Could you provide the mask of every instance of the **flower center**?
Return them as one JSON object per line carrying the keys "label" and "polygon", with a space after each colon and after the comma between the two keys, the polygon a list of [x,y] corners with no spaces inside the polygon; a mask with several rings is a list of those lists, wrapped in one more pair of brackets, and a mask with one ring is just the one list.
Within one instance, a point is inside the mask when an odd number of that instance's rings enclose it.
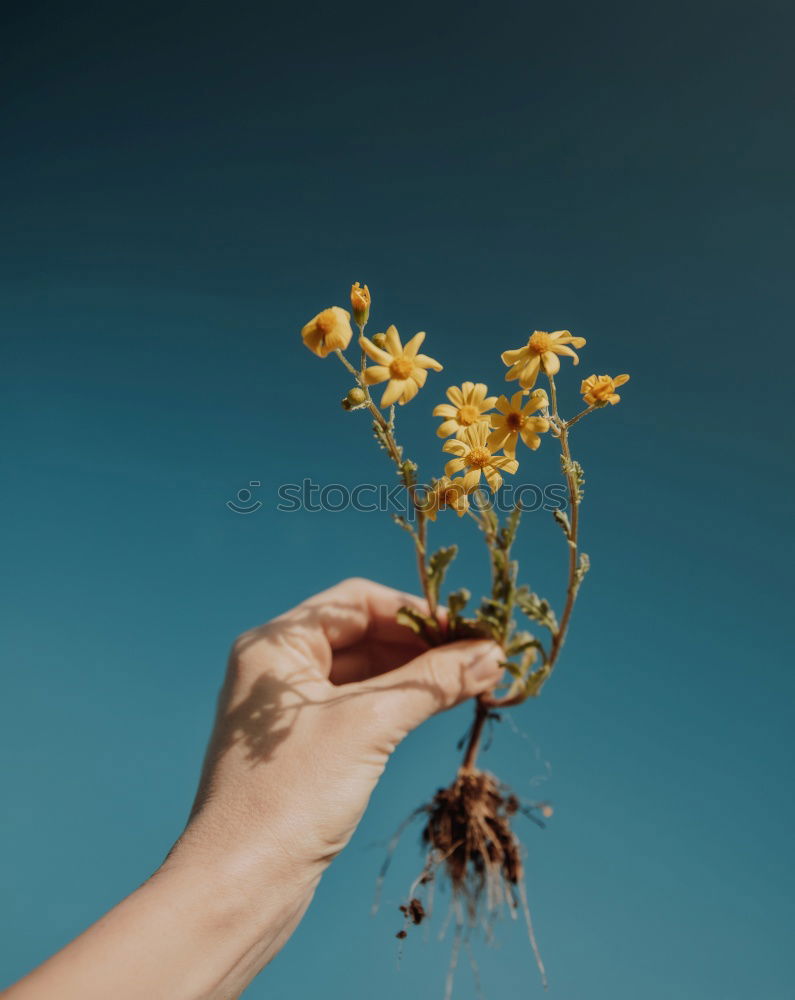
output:
{"label": "flower center", "polygon": [[441,502],[442,506],[454,506],[458,499],[458,492],[452,488],[448,488],[443,491],[441,498]]}
{"label": "flower center", "polygon": [[467,465],[471,468],[476,469],[482,469],[490,464],[492,456],[488,449],[483,447],[474,447],[469,452],[466,458]]}
{"label": "flower center", "polygon": [[473,405],[465,405],[458,409],[458,423],[462,426],[469,426],[477,422],[480,416],[480,411]]}
{"label": "flower center", "polygon": [[533,353],[540,355],[551,349],[553,343],[553,339],[548,333],[540,331],[535,331],[530,338],[528,342],[528,346]]}
{"label": "flower center", "polygon": [[402,380],[408,379],[413,370],[414,365],[411,359],[402,356],[394,359],[390,364],[389,369],[391,377],[395,379]]}
{"label": "flower center", "polygon": [[506,418],[506,426],[512,431],[519,431],[524,423],[524,417],[522,413],[517,411],[511,411]]}

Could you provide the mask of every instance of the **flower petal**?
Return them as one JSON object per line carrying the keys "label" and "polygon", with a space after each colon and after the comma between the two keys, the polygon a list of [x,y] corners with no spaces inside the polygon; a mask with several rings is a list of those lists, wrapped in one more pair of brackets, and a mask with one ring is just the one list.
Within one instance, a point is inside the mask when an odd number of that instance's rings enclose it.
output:
{"label": "flower petal", "polygon": [[450,419],[446,420],[438,427],[436,432],[439,437],[444,438],[454,435],[459,428],[457,421]]}
{"label": "flower petal", "polygon": [[431,369],[435,371],[439,371],[443,370],[442,364],[427,355],[421,354],[417,354],[413,360],[416,366],[426,369]]}
{"label": "flower petal", "polygon": [[[481,473],[481,469],[470,469],[464,476],[462,482],[464,489],[468,492],[476,488],[480,481]],[[449,468],[452,463],[449,463],[445,470],[449,472]]]}
{"label": "flower petal", "polygon": [[405,386],[402,394],[399,400],[399,404],[403,405],[411,401],[417,394],[419,387],[417,383],[411,378],[405,381]]}
{"label": "flower petal", "polygon": [[404,356],[411,358],[415,357],[426,336],[426,332],[418,332],[408,341],[403,350]]}
{"label": "flower petal", "polygon": [[400,356],[403,352],[403,347],[397,329],[394,325],[390,325],[385,333],[385,341],[387,350],[394,356]]}
{"label": "flower petal", "polygon": [[364,380],[367,385],[372,385],[380,383],[390,378],[390,372],[388,367],[376,365],[365,368],[364,376]]}
{"label": "flower petal", "polygon": [[469,449],[468,449],[467,445],[460,441],[452,439],[445,442],[442,448],[443,451],[453,453],[461,456],[466,454]]}
{"label": "flower petal", "polygon": [[630,376],[627,374],[617,375],[613,380],[614,387],[619,387],[623,385],[630,380]]}
{"label": "flower petal", "polygon": [[508,473],[513,474],[518,470],[518,462],[515,458],[506,456],[493,456],[491,463],[495,468],[501,469]]}
{"label": "flower petal", "polygon": [[359,343],[369,358],[379,364],[388,366],[392,362],[393,358],[390,354],[378,347],[370,340],[363,336],[359,338]]}
{"label": "flower petal", "polygon": [[505,351],[501,355],[501,359],[505,365],[511,366],[522,360],[524,360],[529,357],[530,352],[526,345],[525,347]]}
{"label": "flower petal", "polygon": [[433,416],[439,416],[447,418],[455,418],[457,415],[457,408],[449,404],[443,403],[436,406],[433,411]]}
{"label": "flower petal", "polygon": [[496,493],[502,485],[503,480],[499,473],[492,466],[488,466],[483,470],[488,484],[492,491]]}
{"label": "flower petal", "polygon": [[385,408],[397,402],[403,394],[408,380],[398,379],[391,379],[388,384],[380,403],[381,408]]}
{"label": "flower petal", "polygon": [[456,386],[451,386],[446,391],[447,396],[457,409],[464,405],[464,400],[460,388]]}
{"label": "flower petal", "polygon": [[[520,383],[523,388],[529,389],[533,387],[538,376],[541,360],[539,356],[535,354],[527,363],[523,368],[520,375]],[[510,374],[506,378],[510,376]]]}
{"label": "flower petal", "polygon": [[464,458],[458,457],[447,462],[445,466],[445,471],[446,475],[451,476],[456,472],[461,471],[465,466]]}
{"label": "flower petal", "polygon": [[541,362],[544,372],[549,375],[554,375],[558,373],[560,369],[560,361],[558,356],[551,351],[546,351],[541,357]]}
{"label": "flower petal", "polygon": [[427,379],[427,371],[418,367],[414,367],[410,376],[411,379],[416,383],[418,387],[423,387]]}

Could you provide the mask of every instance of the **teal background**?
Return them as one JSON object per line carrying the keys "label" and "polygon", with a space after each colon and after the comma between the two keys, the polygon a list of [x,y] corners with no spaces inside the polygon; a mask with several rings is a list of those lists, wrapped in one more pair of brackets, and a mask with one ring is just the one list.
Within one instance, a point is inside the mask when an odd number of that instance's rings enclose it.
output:
{"label": "teal background", "polygon": [[[429,476],[441,467],[431,410],[446,386],[471,377],[502,389],[501,349],[521,345],[530,330],[567,328],[589,339],[577,371],[565,364],[559,383],[569,413],[585,374],[631,372],[621,404],[580,425],[573,444],[588,476],[582,538],[593,563],[559,670],[539,701],[514,712],[483,759],[522,795],[555,802],[549,829],[526,826],[528,891],[553,992],[566,1000],[784,1000],[791,997],[792,849],[791,469],[793,141],[792,7],[784,2],[431,5],[309,7],[145,2],[10,5],[3,10],[0,298],[4,539],[0,961],[1,982],[10,982],[67,941],[150,874],[180,831],[189,807],[229,643],[240,632],[349,574],[415,588],[408,539],[381,514],[276,512],[280,483],[389,481],[362,414],[343,414],[344,371],[305,352],[296,332],[320,308],[344,301],[352,279],[370,283],[375,326],[428,331],[427,350],[447,366],[400,415],[402,436]],[[415,830],[403,839],[376,919],[368,913],[384,843],[404,816],[452,775],[469,708],[433,721],[400,746],[349,849],[333,864],[295,937],[246,994],[252,998],[442,996],[449,944],[410,936],[398,972],[396,907],[420,863]],[[488,997],[543,995],[521,926],[502,921],[496,947],[475,946]],[[560,605],[563,543],[545,514],[527,517],[520,554],[533,585]],[[467,524],[453,582],[480,591],[486,572],[477,537]],[[224,504],[251,480],[261,480],[258,512],[236,516]],[[521,470],[540,484],[557,480],[549,442]],[[463,960],[455,998],[477,995]],[[441,544],[460,528],[448,518],[435,533]]]}

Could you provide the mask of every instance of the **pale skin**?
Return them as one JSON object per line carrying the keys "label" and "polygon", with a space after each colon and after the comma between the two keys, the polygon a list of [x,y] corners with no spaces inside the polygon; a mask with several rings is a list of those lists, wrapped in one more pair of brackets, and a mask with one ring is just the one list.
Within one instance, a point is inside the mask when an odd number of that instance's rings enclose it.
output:
{"label": "pale skin", "polygon": [[501,679],[502,650],[489,640],[460,641],[430,650],[394,618],[405,603],[427,611],[422,600],[365,580],[352,579],[315,596],[272,621],[239,637],[232,650],[196,800],[186,829],[153,876],[85,932],[3,994],[9,1000],[143,1000],[226,1000],[237,997],[283,946],[304,915],[323,872],[350,839],[393,750],[406,735],[432,715],[492,689]]}

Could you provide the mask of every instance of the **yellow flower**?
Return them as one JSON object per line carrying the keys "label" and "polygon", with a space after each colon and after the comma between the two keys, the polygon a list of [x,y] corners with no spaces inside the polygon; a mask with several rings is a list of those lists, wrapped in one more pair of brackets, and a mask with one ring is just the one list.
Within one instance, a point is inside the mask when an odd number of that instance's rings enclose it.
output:
{"label": "yellow flower", "polygon": [[446,394],[452,405],[444,403],[436,406],[432,415],[446,418],[437,430],[437,436],[444,438],[454,434],[459,439],[463,438],[466,428],[482,421],[488,421],[485,411],[492,409],[496,401],[496,396],[486,397],[487,387],[484,383],[474,383],[467,381],[459,388],[454,386],[447,389]]}
{"label": "yellow flower", "polygon": [[478,486],[482,471],[489,486],[495,493],[503,483],[499,470],[512,474],[518,470],[518,462],[512,457],[494,455],[488,446],[487,439],[489,432],[488,426],[484,421],[466,428],[463,440],[451,439],[444,443],[443,450],[457,456],[446,464],[445,471],[448,477],[465,468],[468,470],[463,477],[463,487],[469,493]]}
{"label": "yellow flower", "polygon": [[382,397],[380,405],[384,408],[397,402],[403,404],[413,399],[419,388],[424,385],[427,377],[427,370],[441,371],[443,366],[433,358],[416,353],[427,335],[423,332],[418,333],[403,347],[396,326],[391,325],[384,335],[383,349],[365,337],[360,337],[359,343],[370,359],[377,363],[365,369],[364,380],[369,385],[380,383],[388,380],[388,385]]}
{"label": "yellow flower", "polygon": [[591,375],[581,383],[581,393],[585,402],[589,405],[595,406],[614,405],[619,402],[621,397],[614,390],[630,380],[628,373],[613,377],[606,375]]}
{"label": "yellow flower", "polygon": [[354,319],[357,324],[362,328],[368,322],[371,302],[372,301],[367,284],[362,288],[359,282],[355,282],[352,286],[350,296],[350,301]]}
{"label": "yellow flower", "polygon": [[350,323],[350,314],[340,307],[334,306],[321,312],[302,328],[301,333],[304,344],[319,357],[324,358],[333,351],[338,349],[343,350],[347,347],[352,337],[353,333]]}
{"label": "yellow flower", "polygon": [[445,475],[439,479],[425,497],[422,508],[429,519],[435,521],[439,510],[454,509],[461,518],[469,508],[469,500],[461,478],[451,479]]}
{"label": "yellow flower", "polygon": [[586,344],[585,338],[572,336],[569,331],[557,331],[550,333],[535,330],[525,347],[506,351],[501,355],[503,362],[511,368],[506,375],[506,380],[513,380],[518,378],[522,387],[528,389],[533,388],[540,369],[550,375],[556,374],[560,367],[559,355],[566,355],[572,357],[575,365],[579,363],[578,355],[568,345],[572,344],[579,349]]}
{"label": "yellow flower", "polygon": [[528,401],[522,406],[525,396],[522,391],[515,393],[509,402],[505,395],[501,395],[496,404],[499,414],[493,414],[490,419],[492,431],[488,438],[488,446],[493,452],[503,448],[507,456],[514,456],[519,436],[530,449],[535,450],[541,444],[540,434],[549,430],[550,423],[545,417],[531,415],[537,410],[549,405],[545,391],[540,389],[533,392]]}

